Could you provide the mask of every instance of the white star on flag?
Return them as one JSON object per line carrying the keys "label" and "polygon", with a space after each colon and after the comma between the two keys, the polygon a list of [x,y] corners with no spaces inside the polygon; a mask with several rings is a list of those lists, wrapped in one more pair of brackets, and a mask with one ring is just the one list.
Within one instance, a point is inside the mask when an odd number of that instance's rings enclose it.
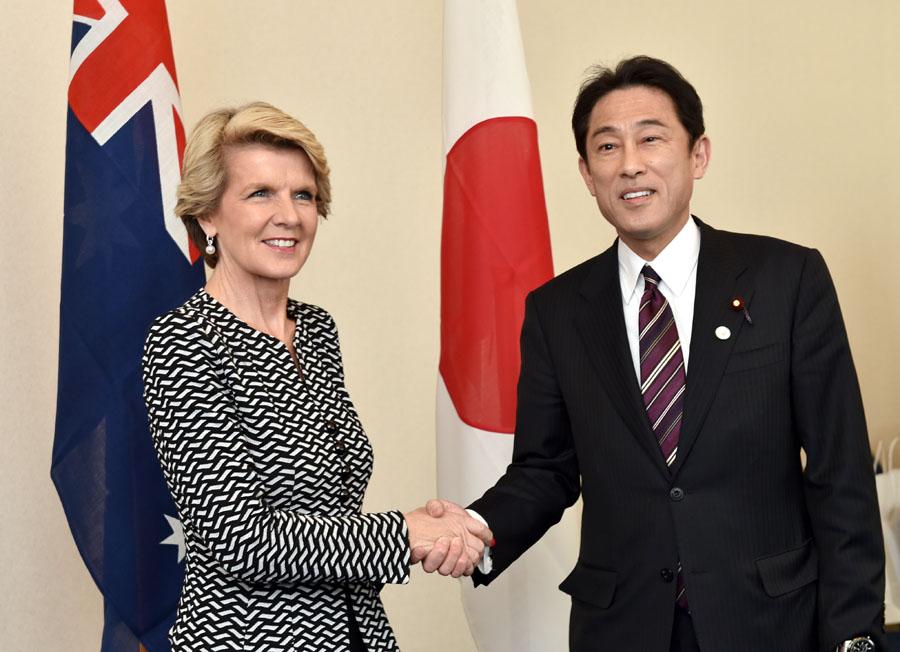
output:
{"label": "white star on flag", "polygon": [[184,539],[184,534],[182,524],[177,518],[164,514],[164,515],[173,533],[159,543],[161,544],[178,546],[178,556],[177,560],[179,563],[184,559],[186,552],[186,547]]}

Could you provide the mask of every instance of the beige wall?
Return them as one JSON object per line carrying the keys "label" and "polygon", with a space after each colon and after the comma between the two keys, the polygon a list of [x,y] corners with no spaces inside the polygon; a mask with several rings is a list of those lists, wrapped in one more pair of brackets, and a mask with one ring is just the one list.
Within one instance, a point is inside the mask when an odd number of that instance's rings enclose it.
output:
{"label": "beige wall", "polygon": [[[717,227],[777,235],[822,249],[839,290],[861,380],[873,440],[900,435],[891,370],[900,365],[895,335],[900,319],[900,281],[891,273],[900,240],[900,198],[896,190],[900,164],[899,5],[892,0],[760,2],[569,1],[519,0],[522,26],[538,121],[556,269],[561,271],[607,247],[612,237],[577,174],[568,121],[575,90],[587,65],[645,52],[671,60],[695,83],[704,99],[713,147],[712,168],[695,193],[694,211]],[[438,342],[438,262],[441,195],[441,8],[438,0],[344,2],[169,0],[170,17],[186,121],[189,125],[211,106],[265,98],[302,118],[325,143],[334,171],[334,216],[321,230],[314,255],[294,285],[292,294],[331,309],[340,328],[350,389],[376,450],[376,473],[367,498],[368,509],[410,508],[434,492],[433,406]],[[71,1],[5,2],[0,38],[0,120],[5,135],[0,153],[0,293],[0,559],[0,646],[5,650],[98,650],[102,603],[75,551],[49,477],[55,391],[65,112]],[[404,650],[473,650],[453,582],[416,572],[410,587],[387,587],[383,596]]]}

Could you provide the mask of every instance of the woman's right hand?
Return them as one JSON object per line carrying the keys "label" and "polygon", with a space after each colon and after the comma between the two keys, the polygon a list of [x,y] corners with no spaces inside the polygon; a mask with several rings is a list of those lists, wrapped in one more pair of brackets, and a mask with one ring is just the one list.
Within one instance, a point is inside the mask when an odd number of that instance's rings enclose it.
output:
{"label": "woman's right hand", "polygon": [[469,515],[463,508],[449,501],[431,500],[428,504],[404,515],[407,524],[413,564],[422,561],[424,570],[429,573],[436,571],[445,576],[459,577],[471,575],[481,559],[485,546],[491,543],[493,536],[489,528]]}

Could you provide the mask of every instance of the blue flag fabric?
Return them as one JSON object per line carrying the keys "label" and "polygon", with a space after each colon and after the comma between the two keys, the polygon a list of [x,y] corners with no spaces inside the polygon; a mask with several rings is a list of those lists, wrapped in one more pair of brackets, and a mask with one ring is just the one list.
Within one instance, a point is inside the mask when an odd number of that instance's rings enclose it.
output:
{"label": "blue flag fabric", "polygon": [[[144,28],[139,19],[157,11],[152,27],[159,31],[159,11],[166,22],[164,0],[107,1],[99,13],[97,3],[76,1],[72,48],[73,75],[68,108],[57,412],[51,472],[77,546],[105,601],[103,652],[166,651],[183,578],[184,547],[177,515],[153,450],[143,401],[140,362],[144,337],[153,318],[180,304],[203,283],[203,265],[182,235],[166,227],[165,213],[173,205],[178,166],[184,141],[173,65],[158,64],[146,77],[140,61],[129,78],[116,69],[129,62],[114,41],[117,30],[127,30],[129,37]],[[167,27],[162,35],[150,34],[172,52]],[[143,42],[139,53],[146,65],[147,45]],[[112,66],[101,58],[119,56]],[[112,17],[112,5],[122,10]],[[78,15],[82,5],[90,15]]]}

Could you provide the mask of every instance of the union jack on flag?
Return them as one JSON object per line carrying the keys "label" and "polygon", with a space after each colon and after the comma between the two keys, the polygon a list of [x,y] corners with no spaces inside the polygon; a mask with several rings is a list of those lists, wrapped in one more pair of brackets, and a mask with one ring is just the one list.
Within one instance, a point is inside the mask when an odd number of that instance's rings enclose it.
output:
{"label": "union jack on flag", "polygon": [[142,395],[140,363],[143,342],[151,319],[181,303],[204,282],[202,261],[173,212],[184,142],[179,93],[164,0],[75,0],[68,102],[57,413],[51,472],[74,538],[87,567],[104,596],[105,614],[102,652],[169,651],[168,635],[181,589],[184,545],[179,522],[152,447]]}

